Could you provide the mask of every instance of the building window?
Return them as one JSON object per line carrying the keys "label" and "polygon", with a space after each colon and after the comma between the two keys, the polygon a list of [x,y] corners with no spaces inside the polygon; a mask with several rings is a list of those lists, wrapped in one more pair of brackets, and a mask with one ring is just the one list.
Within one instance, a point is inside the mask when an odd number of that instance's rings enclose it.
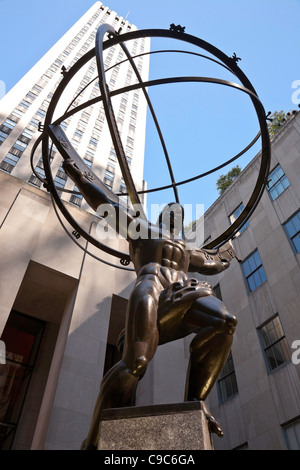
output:
{"label": "building window", "polygon": [[23,115],[23,110],[19,109],[20,108],[15,108],[12,112],[11,114],[16,118],[17,118],[17,120],[21,119]]}
{"label": "building window", "polygon": [[271,199],[274,200],[278,198],[285,190],[290,184],[290,183],[283,170],[280,165],[277,165],[273,171],[269,174],[269,178],[267,186]]}
{"label": "building window", "polygon": [[16,124],[16,122],[11,120],[12,119],[7,118],[4,122],[0,127],[0,145],[7,137],[14,128]]}
{"label": "building window", "polygon": [[32,119],[29,124],[37,128],[39,127],[40,121],[37,119],[36,118],[32,118]]}
{"label": "building window", "polygon": [[237,384],[235,372],[233,360],[231,350],[229,355],[222,371],[218,379],[218,383],[220,400],[222,402],[235,395],[238,393],[238,389]]}
{"label": "building window", "polygon": [[105,173],[105,176],[112,179],[113,181],[114,177],[114,172],[113,172],[108,169],[107,169]]}
{"label": "building window", "polygon": [[[230,224],[233,224],[237,219],[244,209],[244,205],[242,203],[230,214],[229,218]],[[240,235],[249,225],[249,221],[248,220],[236,234],[236,236]]]}
{"label": "building window", "polygon": [[109,156],[109,159],[113,161],[117,161],[117,159],[116,152],[114,148],[111,148]]}
{"label": "building window", "polygon": [[300,251],[300,211],[299,211],[294,215],[284,224],[284,228],[287,234],[293,249],[295,253],[299,253]]}
{"label": "building window", "polygon": [[121,117],[118,117],[117,120],[117,124],[119,132],[122,132],[124,121],[125,120]]}
{"label": "building window", "polygon": [[33,174],[32,174],[29,179],[28,182],[33,185],[37,187],[40,187],[41,185],[41,181]]}
{"label": "building window", "polygon": [[300,450],[300,416],[292,421],[282,426],[287,447],[288,450]]}
{"label": "building window", "polygon": [[257,250],[249,256],[242,264],[243,273],[247,283],[247,286],[250,292],[254,291],[258,287],[262,284],[267,280],[264,268],[262,264],[258,250]]}
{"label": "building window", "polygon": [[220,300],[222,300],[221,290],[220,288],[220,284],[218,283],[217,285],[213,287],[213,290],[216,297]]}
{"label": "building window", "polygon": [[84,163],[90,168],[92,168],[93,161],[92,161],[88,158],[83,158]]}
{"label": "building window", "polygon": [[27,98],[34,100],[37,98],[37,95],[31,91],[29,91],[26,95]]}
{"label": "building window", "polygon": [[77,128],[74,133],[74,138],[75,136],[78,137],[80,139],[82,138],[83,134],[83,130],[81,130]]}
{"label": "building window", "polygon": [[0,131],[0,146],[2,143],[7,138],[8,134],[7,133],[2,131],[1,129]]}
{"label": "building window", "polygon": [[31,103],[26,100],[23,99],[20,103],[19,105],[26,109],[28,109],[31,104]]}
{"label": "building window", "polygon": [[40,93],[42,90],[43,89],[40,85],[36,84],[33,86],[33,88],[34,90],[38,92],[36,93]]}
{"label": "building window", "polygon": [[98,140],[93,137],[91,137],[89,143],[89,145],[96,146],[97,146],[98,142]]}
{"label": "building window", "polygon": [[24,151],[27,146],[27,143],[23,142],[19,139],[18,139],[13,146],[13,148],[14,148],[22,152]]}
{"label": "building window", "polygon": [[278,315],[277,315],[268,321],[258,328],[258,330],[262,343],[264,351],[265,357],[269,370],[273,370],[284,363],[290,359],[290,354],[284,332]]}
{"label": "building window", "polygon": [[125,151],[126,155],[126,159],[127,157],[132,159],[133,155],[133,148],[132,148],[127,145],[126,144],[126,149]]}
{"label": "building window", "polygon": [[67,176],[63,169],[62,164],[57,172],[55,179],[54,177],[54,182],[55,186],[59,193],[59,190],[64,189],[66,183],[67,177]]}
{"label": "building window", "polygon": [[114,174],[111,172],[107,170],[106,170],[104,178],[104,182],[108,187],[112,188],[114,179]]}
{"label": "building window", "polygon": [[42,117],[43,118],[45,118],[46,114],[46,111],[44,109],[40,108],[36,113],[38,115]]}
{"label": "building window", "polygon": [[18,162],[22,154],[22,151],[14,147],[13,146],[9,153],[7,153],[7,154],[0,164],[0,169],[3,170],[8,173],[11,173],[14,168]]}
{"label": "building window", "polygon": [[12,154],[8,153],[1,163],[0,164],[0,169],[8,173],[12,173],[11,172],[18,161],[19,159],[20,158]]}
{"label": "building window", "polygon": [[60,124],[60,125],[65,131],[67,129],[68,125],[68,123],[64,121],[63,120]]}
{"label": "building window", "polygon": [[33,185],[37,187],[40,187],[42,183],[42,181],[37,177],[39,176],[42,180],[45,179],[45,174],[43,166],[43,158],[40,158],[40,159],[35,168],[35,173],[32,174],[29,179],[28,182]]}
{"label": "building window", "polygon": [[113,162],[108,162],[107,167],[107,171],[110,172],[113,176],[115,173],[115,163]]}
{"label": "building window", "polygon": [[[72,194],[70,198],[70,202],[75,205],[79,207],[81,206],[83,197],[81,194],[76,194]],[[74,191],[76,191],[78,193],[78,188],[76,187],[74,187]]]}
{"label": "building window", "polygon": [[113,183],[114,182],[109,179],[105,177],[104,178],[104,182],[106,185],[107,186],[110,188],[112,188],[113,184]]}
{"label": "building window", "polygon": [[86,152],[85,151],[87,157],[92,159],[93,160],[95,155],[94,151],[90,150],[92,149],[87,149]]}
{"label": "building window", "polygon": [[134,144],[134,142],[133,138],[132,138],[128,136],[127,139],[127,146],[130,146],[128,147],[133,148]]}
{"label": "building window", "polygon": [[34,134],[34,131],[31,130],[27,128],[25,128],[21,135],[22,136],[29,140],[31,140]]}
{"label": "building window", "polygon": [[121,179],[120,186],[119,190],[121,194],[127,193],[127,188],[125,183],[123,179]]}

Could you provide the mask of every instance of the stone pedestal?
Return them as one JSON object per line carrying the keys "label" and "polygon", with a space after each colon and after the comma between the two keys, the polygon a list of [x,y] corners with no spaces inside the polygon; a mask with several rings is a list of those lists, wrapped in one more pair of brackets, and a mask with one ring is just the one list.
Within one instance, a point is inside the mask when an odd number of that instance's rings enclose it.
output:
{"label": "stone pedestal", "polygon": [[102,417],[100,425],[100,438],[98,446],[98,450],[212,450],[213,448],[207,420],[201,406],[201,402],[184,402],[186,403],[156,405],[114,409],[110,409],[102,411]]}

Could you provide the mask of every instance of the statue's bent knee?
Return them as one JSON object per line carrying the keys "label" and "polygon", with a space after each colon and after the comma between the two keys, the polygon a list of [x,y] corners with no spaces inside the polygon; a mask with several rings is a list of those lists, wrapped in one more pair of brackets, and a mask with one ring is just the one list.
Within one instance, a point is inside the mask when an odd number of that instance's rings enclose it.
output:
{"label": "statue's bent knee", "polygon": [[141,356],[136,359],[136,360],[131,371],[134,376],[138,377],[143,374],[146,370],[149,362],[147,358],[145,356]]}
{"label": "statue's bent knee", "polygon": [[226,319],[226,324],[227,332],[230,334],[234,334],[236,328],[237,322],[237,318],[233,315],[229,314]]}

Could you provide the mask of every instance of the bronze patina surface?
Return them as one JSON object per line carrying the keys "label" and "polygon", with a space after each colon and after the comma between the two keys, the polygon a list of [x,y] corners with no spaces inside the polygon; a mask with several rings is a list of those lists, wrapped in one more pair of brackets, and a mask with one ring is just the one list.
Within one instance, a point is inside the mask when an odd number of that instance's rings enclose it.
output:
{"label": "bronze patina surface", "polygon": [[[184,400],[188,402],[199,401],[206,414],[211,430],[221,436],[222,432],[220,426],[209,413],[205,401],[224,365],[230,351],[237,322],[235,317],[215,295],[211,285],[189,276],[192,272],[206,275],[215,275],[225,270],[236,256],[231,244],[231,239],[247,221],[257,206],[267,183],[270,160],[270,145],[266,122],[267,117],[254,89],[237,64],[240,59],[235,54],[229,57],[205,41],[185,33],[185,28],[172,24],[170,30],[142,30],[120,35],[110,25],[102,25],[97,32],[95,49],[88,52],[69,70],[62,70],[63,78],[54,94],[47,113],[41,136],[34,147],[32,155],[41,141],[43,145],[43,157],[45,176],[43,181],[61,212],[75,230],[76,238],[82,236],[101,250],[120,258],[124,269],[131,262],[136,273],[136,281],[128,302],[125,329],[120,335],[121,360],[109,370],[102,380],[88,435],[82,448],[96,450],[99,436],[99,426],[102,410],[127,406],[159,345],[194,334],[190,347],[190,358],[187,374]],[[262,144],[261,163],[256,184],[245,208],[236,221],[214,240],[199,250],[186,243],[182,229],[184,214],[179,201],[177,187],[188,181],[175,182],[165,143],[147,92],[149,86],[181,82],[200,82],[232,87],[250,97],[258,118],[260,131],[248,146],[233,158],[216,168],[189,180],[200,178],[230,163],[243,154],[260,138]],[[127,190],[133,205],[140,204],[140,192],[136,191],[118,130],[110,97],[121,93],[142,89],[156,126],[169,168],[171,183],[174,193],[175,203],[171,203],[164,208],[156,224],[149,223],[141,206],[139,213],[121,205],[119,199],[83,161],[74,149],[60,125],[63,120],[87,106],[102,101],[113,142]],[[199,46],[217,59],[198,54],[223,66],[238,78],[242,84],[206,77],[174,77],[143,82],[135,65],[125,45],[126,41],[148,36],[170,38]],[[110,210],[114,211],[118,222],[113,228],[128,241],[129,254],[121,253],[94,239],[80,227],[67,210],[59,196],[54,183],[50,165],[49,148],[50,138],[62,156],[64,169],[91,208],[104,218]],[[74,75],[96,55],[101,96],[73,108],[69,106],[64,115],[53,122],[53,116],[58,102],[65,88]],[[116,43],[121,46],[136,75],[137,83],[111,92],[107,88],[102,52]],[[134,237],[139,232],[144,236]]]}

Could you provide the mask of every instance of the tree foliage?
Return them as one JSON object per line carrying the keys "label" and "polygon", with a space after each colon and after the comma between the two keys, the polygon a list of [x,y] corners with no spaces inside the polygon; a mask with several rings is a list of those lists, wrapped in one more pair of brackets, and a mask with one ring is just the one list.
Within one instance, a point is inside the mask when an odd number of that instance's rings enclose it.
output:
{"label": "tree foliage", "polygon": [[184,227],[184,232],[187,233],[192,229],[194,230],[195,229],[196,221],[197,220],[193,220],[191,221],[186,225]]}
{"label": "tree foliage", "polygon": [[220,176],[217,181],[216,185],[220,195],[228,188],[241,172],[242,171],[239,165],[238,165],[234,167],[225,175],[220,175]]}
{"label": "tree foliage", "polygon": [[270,136],[271,137],[273,137],[282,125],[286,122],[287,118],[287,114],[285,111],[281,110],[282,111],[276,111],[270,116],[270,120],[268,123],[268,128]]}
{"label": "tree foliage", "polygon": [[[280,128],[289,118],[291,114],[295,114],[297,111],[286,112],[282,110],[280,111],[276,111],[271,114],[269,118],[268,127],[270,137],[273,137]],[[217,181],[216,185],[220,195],[228,188],[241,172],[241,168],[237,165],[231,169],[228,173],[224,175],[220,175]]]}

